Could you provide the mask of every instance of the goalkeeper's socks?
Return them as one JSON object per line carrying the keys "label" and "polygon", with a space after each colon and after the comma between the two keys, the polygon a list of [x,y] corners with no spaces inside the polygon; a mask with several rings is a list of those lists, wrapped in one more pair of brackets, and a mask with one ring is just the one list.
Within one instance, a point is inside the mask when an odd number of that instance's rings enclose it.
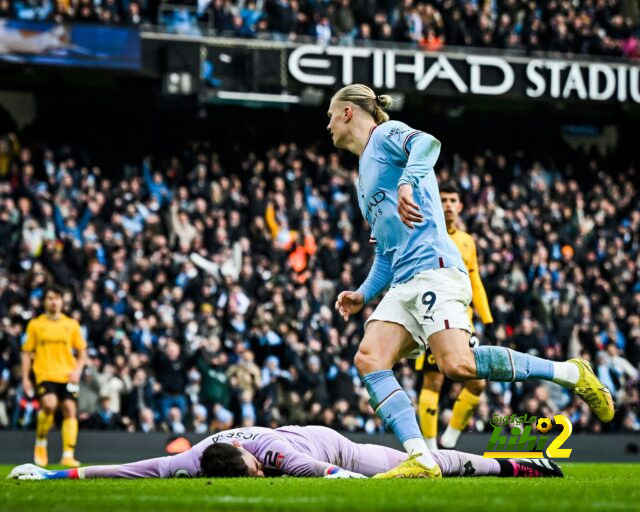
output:
{"label": "goalkeeper's socks", "polygon": [[[441,468],[443,476],[460,476],[464,477],[479,476],[502,476],[502,467],[499,460],[491,458],[485,458],[479,455],[475,455],[454,450],[441,450],[433,452],[433,456]],[[503,476],[513,476],[513,468],[512,474]]]}
{"label": "goalkeeper's socks", "polygon": [[408,454],[421,453],[417,460],[428,468],[437,466],[426,445],[416,419],[415,411],[408,397],[399,384],[391,370],[383,370],[370,373],[364,376],[363,380],[370,397],[369,403],[388,429],[392,430],[396,437],[403,445]]}
{"label": "goalkeeper's socks", "polygon": [[480,346],[473,349],[476,365],[476,374],[478,378],[493,381],[524,381],[531,378],[552,381],[567,387],[575,384],[579,377],[579,371],[576,365],[566,362],[555,362],[520,352],[514,351],[505,347],[491,346]]}

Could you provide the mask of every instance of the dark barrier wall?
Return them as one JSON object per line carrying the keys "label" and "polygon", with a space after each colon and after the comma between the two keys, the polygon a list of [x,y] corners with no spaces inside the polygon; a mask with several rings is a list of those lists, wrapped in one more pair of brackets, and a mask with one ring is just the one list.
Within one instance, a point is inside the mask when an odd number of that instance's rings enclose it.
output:
{"label": "dark barrier wall", "polygon": [[[128,462],[141,459],[162,456],[165,452],[164,448],[170,436],[164,433],[142,434],[87,432],[80,431],[77,456],[83,463],[99,462],[105,463]],[[573,449],[569,462],[633,462],[640,463],[640,435],[585,435],[572,435],[562,447]],[[0,464],[16,464],[32,461],[34,432],[0,431]],[[485,451],[489,438],[486,434],[469,434],[461,438],[458,449],[472,453],[481,454]],[[399,448],[398,443],[392,435],[357,435],[347,434],[354,441],[364,443],[375,443]],[[56,462],[61,452],[60,432],[56,431],[49,436],[49,456],[51,463]],[[204,436],[186,436],[194,443],[204,438]]]}

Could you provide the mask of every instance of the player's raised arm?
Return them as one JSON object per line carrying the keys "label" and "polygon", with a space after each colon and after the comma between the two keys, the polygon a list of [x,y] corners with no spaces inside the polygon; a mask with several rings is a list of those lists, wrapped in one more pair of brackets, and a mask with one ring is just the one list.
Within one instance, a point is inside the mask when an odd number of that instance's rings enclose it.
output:
{"label": "player's raised arm", "polygon": [[423,132],[415,131],[405,137],[402,148],[407,157],[407,162],[398,183],[398,213],[403,223],[413,230],[413,222],[422,222],[423,217],[413,197],[413,191],[427,174],[432,172],[440,152],[440,142],[432,136]]}
{"label": "player's raised arm", "polygon": [[440,153],[441,143],[431,135],[423,132],[414,132],[408,136],[403,145],[403,147],[407,155],[407,162],[403,172],[398,182],[398,185],[408,184],[415,188],[425,176],[433,170]]}

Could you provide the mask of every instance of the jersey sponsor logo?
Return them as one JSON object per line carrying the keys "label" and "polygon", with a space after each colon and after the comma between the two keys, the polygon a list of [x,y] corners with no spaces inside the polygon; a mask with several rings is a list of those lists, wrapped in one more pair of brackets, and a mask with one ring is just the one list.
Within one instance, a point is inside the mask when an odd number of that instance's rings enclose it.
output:
{"label": "jersey sponsor logo", "polygon": [[372,229],[375,224],[382,214],[382,208],[377,207],[386,199],[386,193],[383,191],[376,191],[369,199],[367,203],[366,215],[365,216]]}
{"label": "jersey sponsor logo", "polygon": [[61,344],[65,345],[67,344],[67,340],[59,338],[60,339],[40,339],[38,340],[38,344],[42,346],[43,345]]}

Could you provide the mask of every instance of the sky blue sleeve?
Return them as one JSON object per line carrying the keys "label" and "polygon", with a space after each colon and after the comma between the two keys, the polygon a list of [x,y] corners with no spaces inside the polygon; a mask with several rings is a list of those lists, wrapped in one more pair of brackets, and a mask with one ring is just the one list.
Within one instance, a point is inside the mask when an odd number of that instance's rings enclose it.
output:
{"label": "sky blue sleeve", "polygon": [[407,163],[397,185],[408,184],[415,188],[428,173],[432,172],[440,152],[441,143],[432,136],[423,132],[418,132],[409,135],[408,140],[404,143],[408,156]]}
{"label": "sky blue sleeve", "polygon": [[372,300],[386,288],[392,280],[393,276],[390,259],[386,256],[376,251],[374,261],[367,277],[357,291],[363,294],[365,304]]}

